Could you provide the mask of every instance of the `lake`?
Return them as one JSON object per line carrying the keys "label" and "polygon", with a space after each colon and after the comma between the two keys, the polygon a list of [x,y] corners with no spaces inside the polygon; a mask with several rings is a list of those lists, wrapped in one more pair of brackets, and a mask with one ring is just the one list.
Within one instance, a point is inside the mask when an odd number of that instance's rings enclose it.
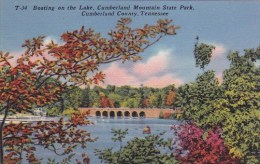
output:
{"label": "lake", "polygon": [[161,132],[166,131],[166,132],[163,137],[166,138],[172,138],[173,136],[172,132],[170,130],[170,126],[174,124],[178,124],[178,121],[174,120],[156,119],[151,119],[147,118],[143,119],[102,119],[90,118],[90,119],[95,125],[86,128],[87,131],[91,132],[92,136],[94,137],[98,137],[97,141],[93,143],[89,143],[88,146],[87,151],[90,157],[91,161],[91,163],[96,164],[101,163],[99,159],[94,155],[94,151],[92,151],[96,148],[100,149],[104,149],[112,147],[116,150],[119,148],[119,144],[112,141],[111,138],[113,137],[111,131],[112,128],[117,129],[128,129],[128,134],[125,139],[123,143],[124,144],[135,137],[144,137],[148,134],[143,134],[143,130],[148,124],[151,128],[152,132],[151,134],[157,134]]}
{"label": "lake", "polygon": [[[126,142],[136,137],[144,137],[148,134],[143,134],[143,130],[148,124],[151,128],[151,134],[158,134],[164,131],[167,131],[163,136],[165,139],[174,137],[170,129],[171,125],[180,123],[176,120],[170,120],[162,119],[148,118],[138,119],[140,118],[117,119],[113,119],[109,118],[105,119],[101,118],[88,118],[95,124],[90,126],[80,127],[91,133],[92,138],[98,137],[97,141],[91,143],[87,143],[87,148],[83,150],[79,147],[76,151],[76,155],[80,157],[82,152],[86,152],[89,155],[91,164],[98,164],[102,162],[94,154],[94,149],[98,148],[99,149],[105,149],[113,147],[113,150],[119,150],[119,142],[116,143],[111,140],[112,136],[111,130],[112,128],[117,129],[128,129],[128,134],[124,140],[123,144],[126,144]],[[52,152],[42,151],[40,156],[44,158],[43,163],[49,158],[57,158],[57,156],[52,156]]]}

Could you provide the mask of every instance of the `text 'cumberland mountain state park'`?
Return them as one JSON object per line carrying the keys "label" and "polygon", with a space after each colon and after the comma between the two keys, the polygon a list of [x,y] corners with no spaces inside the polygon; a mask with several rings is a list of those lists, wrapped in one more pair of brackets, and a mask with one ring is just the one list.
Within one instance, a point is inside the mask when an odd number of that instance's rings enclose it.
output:
{"label": "text 'cumberland mountain state park'", "polygon": [[165,5],[161,4],[163,5],[143,5],[145,6],[139,5],[88,5],[84,5],[74,6],[72,5],[64,7],[61,9],[54,6],[33,6],[33,10],[37,11],[37,10],[41,11],[42,10],[48,10],[52,11],[59,10],[76,10],[80,11],[82,16],[134,16],[132,17],[139,16],[167,16],[169,15],[169,11],[180,10],[184,10],[182,11],[189,10],[194,10],[194,7],[191,5],[181,5],[177,6],[171,5]]}

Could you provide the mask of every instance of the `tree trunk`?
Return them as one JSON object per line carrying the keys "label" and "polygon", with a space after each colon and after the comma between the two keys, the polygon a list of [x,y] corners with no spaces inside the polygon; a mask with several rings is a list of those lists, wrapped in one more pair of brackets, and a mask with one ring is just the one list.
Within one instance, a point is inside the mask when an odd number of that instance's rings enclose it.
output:
{"label": "tree trunk", "polygon": [[60,108],[61,115],[64,111],[64,100],[62,96],[61,99],[61,110]]}
{"label": "tree trunk", "polygon": [[[3,136],[2,129],[3,129],[1,125],[0,129],[1,127],[0,132],[0,164],[3,164],[3,154],[4,156],[3,147]],[[1,124],[2,124],[2,123],[1,122]]]}
{"label": "tree trunk", "polygon": [[5,110],[4,117],[1,123],[0,128],[0,164],[3,164],[4,162],[4,154],[3,139],[3,130],[6,119],[7,118],[9,109],[7,107]]}

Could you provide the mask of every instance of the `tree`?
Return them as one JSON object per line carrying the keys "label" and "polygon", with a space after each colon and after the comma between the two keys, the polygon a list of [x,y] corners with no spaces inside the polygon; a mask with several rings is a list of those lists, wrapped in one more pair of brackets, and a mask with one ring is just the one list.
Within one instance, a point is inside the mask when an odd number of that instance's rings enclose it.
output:
{"label": "tree", "polygon": [[219,85],[212,71],[207,71],[197,77],[196,82],[182,86],[178,89],[176,102],[183,112],[183,117],[192,122],[204,130],[211,131],[217,128],[221,128],[221,135],[223,138],[225,144],[229,150],[229,154],[243,163],[259,163],[259,144],[260,140],[259,135],[260,134],[259,127],[260,123],[259,119],[260,97],[259,90],[260,86],[259,84],[260,78],[259,74],[260,70],[259,66],[255,62],[260,59],[260,47],[257,48],[253,49],[245,50],[245,54],[240,56],[238,52],[232,52],[227,56],[231,63],[229,68],[224,72],[223,84]]}
{"label": "tree", "polygon": [[170,84],[172,85],[169,85],[161,89],[161,94],[159,100],[159,101],[163,101],[161,103],[161,107],[168,107],[167,103],[166,105],[167,96],[171,91],[175,91],[176,89],[174,85],[175,84]]}
{"label": "tree", "polygon": [[[30,163],[40,163],[40,161],[35,154],[37,150],[37,145],[40,145],[47,149],[51,151],[55,154],[60,156],[62,155],[67,157],[63,161],[70,162],[71,158],[76,154],[72,150],[80,145],[82,149],[86,147],[87,142],[92,142],[96,139],[91,138],[89,133],[84,130],[79,129],[80,126],[85,126],[91,124],[91,122],[85,119],[85,115],[77,114],[73,114],[70,119],[66,121],[62,118],[56,122],[41,122],[25,124],[23,123],[16,124],[10,123],[4,128],[3,135],[5,149],[7,153],[4,157],[4,162],[9,164],[16,163],[21,163],[23,153],[27,154],[26,155],[26,160]],[[83,160],[87,160],[88,157],[84,155],[85,156]]]}
{"label": "tree", "polygon": [[114,105],[110,99],[103,93],[100,93],[99,106],[99,107],[104,108],[111,107],[115,107],[112,105]]}
{"label": "tree", "polygon": [[122,101],[120,106],[123,107],[134,108],[138,108],[139,106],[140,101],[139,100],[138,98],[129,98],[125,99],[124,101]]}
{"label": "tree", "polygon": [[233,163],[234,164],[238,162],[238,160],[232,157],[229,153],[229,151],[225,145],[223,140],[220,135],[221,131],[219,128],[213,129],[207,132],[200,128],[194,124],[188,124],[176,125],[172,127],[175,136],[174,143],[174,153],[177,160],[181,163],[193,163],[197,164],[204,163],[220,163],[225,164],[223,163],[229,164]]}
{"label": "tree", "polygon": [[129,92],[131,88],[130,86],[120,86],[122,87],[118,87],[115,89],[115,93],[116,93],[125,98],[129,96]]}
{"label": "tree", "polygon": [[205,66],[209,64],[211,59],[212,53],[215,48],[214,46],[207,44],[203,43],[199,43],[199,38],[197,38],[197,43],[196,41],[194,51],[194,55],[196,62],[196,67],[199,67],[204,70]]}
{"label": "tree", "polygon": [[223,93],[218,81],[215,76],[214,71],[204,71],[205,66],[209,64],[213,52],[214,46],[203,43],[199,43],[199,39],[197,36],[197,42],[195,43],[194,54],[196,62],[196,66],[203,69],[203,73],[198,75],[195,82],[188,84],[183,85],[178,89],[176,97],[176,106],[180,107],[183,112],[183,118],[194,121],[198,125],[203,128],[208,129],[212,128],[215,124],[210,121],[214,119],[212,115],[213,111],[214,113],[213,103],[221,97]]}
{"label": "tree", "polygon": [[162,106],[162,98],[161,94],[158,94],[156,106],[157,108],[161,108]]}
{"label": "tree", "polygon": [[171,92],[170,90],[167,96],[166,95],[166,100],[165,104],[168,106],[169,106],[173,107],[176,96],[176,95],[175,91],[171,90]]}
{"label": "tree", "polygon": [[76,110],[79,108],[82,98],[82,90],[78,87],[73,87],[73,88],[62,94],[63,104],[64,102],[64,108],[65,110],[70,108]]}
{"label": "tree", "polygon": [[109,93],[114,93],[115,91],[116,86],[114,85],[107,85],[106,89],[108,92]]}
{"label": "tree", "polygon": [[150,105],[148,106],[153,107],[157,107],[157,104],[158,94],[151,93],[148,98],[148,101]]}
{"label": "tree", "polygon": [[[44,36],[40,36],[31,40],[26,40],[23,45],[26,49],[24,53],[17,59],[16,64],[12,64],[9,60],[13,57],[8,53],[0,52],[0,101],[1,107],[0,112],[5,114],[0,127],[0,163],[3,163],[4,150],[3,147],[3,131],[6,119],[10,111],[19,112],[25,111],[32,112],[35,106],[40,107],[44,106],[49,103],[57,101],[62,93],[70,86],[78,86],[92,84],[97,84],[103,80],[105,75],[99,70],[100,65],[113,62],[120,60],[124,62],[128,60],[136,61],[141,59],[138,54],[157,42],[163,37],[167,35],[175,35],[177,27],[171,24],[171,20],[159,20],[156,25],[146,25],[142,28],[132,29],[129,25],[132,19],[123,18],[119,20],[115,29],[108,33],[108,37],[101,37],[100,33],[96,33],[91,29],[85,30],[85,28],[62,34],[61,38],[64,43],[60,45],[53,42],[47,45],[43,44]],[[49,79],[54,79],[54,83],[47,83]]]}
{"label": "tree", "polygon": [[222,93],[217,79],[216,79],[213,71],[207,71],[197,77],[195,82],[181,86],[178,90],[177,93],[176,104],[181,108],[183,116],[186,119],[194,121],[197,125],[206,129],[208,128],[210,129],[214,124],[215,123],[212,124],[213,117],[212,114],[214,112],[214,108],[213,106],[215,101],[221,97]]}
{"label": "tree", "polygon": [[230,68],[224,71],[223,88],[224,92],[222,97],[216,101],[213,107],[215,111],[213,117],[215,118],[213,123],[220,125],[223,129],[223,136],[227,145],[229,145],[230,149],[230,153],[234,156],[240,158],[243,163],[259,163],[259,158],[258,158],[260,151],[259,146],[260,138],[259,136],[260,132],[259,128],[260,124],[259,116],[260,102],[260,83],[259,85],[260,77],[259,78],[260,67],[255,63],[260,57],[260,46],[256,49],[245,50],[245,55],[240,56],[238,52],[233,52],[228,55],[228,58],[231,62]]}
{"label": "tree", "polygon": [[108,99],[109,98],[111,102],[113,107],[118,108],[120,107],[120,102],[122,101],[122,97],[119,95],[112,92],[108,95]]}
{"label": "tree", "polygon": [[126,146],[122,146],[122,141],[128,133],[128,131],[126,130],[118,130],[112,129],[112,133],[116,136],[111,139],[115,142],[119,141],[120,147],[118,151],[113,151],[112,148],[107,149],[103,150],[96,150],[95,154],[104,162],[106,163],[121,164],[133,164],[148,163],[169,164],[173,164],[177,163],[177,162],[171,154],[171,153],[164,152],[163,153],[162,148],[168,149],[166,150],[171,150],[172,145],[171,141],[161,139],[162,134],[164,133],[161,133],[157,135],[151,135],[147,136],[144,138],[135,138],[132,140],[127,142]]}
{"label": "tree", "polygon": [[142,108],[148,108],[150,105],[149,99],[146,97],[143,99],[142,106],[141,104]]}
{"label": "tree", "polygon": [[144,108],[144,99],[145,99],[144,95],[144,91],[143,84],[141,84],[139,91],[140,96],[139,105],[138,107],[140,108]]}
{"label": "tree", "polygon": [[94,92],[96,91],[91,90],[89,93],[90,105],[90,107],[98,107],[99,105],[99,93]]}
{"label": "tree", "polygon": [[90,107],[90,88],[88,85],[86,88],[82,90],[82,98],[80,106],[83,107]]}

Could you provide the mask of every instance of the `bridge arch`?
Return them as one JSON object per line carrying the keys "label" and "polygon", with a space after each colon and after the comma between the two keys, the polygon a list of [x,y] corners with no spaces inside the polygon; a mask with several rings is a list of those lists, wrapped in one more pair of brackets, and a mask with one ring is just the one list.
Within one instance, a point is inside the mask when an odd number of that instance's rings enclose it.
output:
{"label": "bridge arch", "polygon": [[100,111],[96,111],[96,117],[101,117],[101,112]]}
{"label": "bridge arch", "polygon": [[117,114],[118,119],[119,118],[124,116],[123,115],[122,111],[118,111]]}
{"label": "bridge arch", "polygon": [[138,117],[138,113],[135,111],[132,112],[132,117]]}
{"label": "bridge arch", "polygon": [[102,114],[103,117],[108,117],[108,112],[107,111],[103,111]]}
{"label": "bridge arch", "polygon": [[[79,109],[81,113],[89,112],[90,114],[88,115],[92,117],[96,117],[100,116],[104,118],[109,118],[110,116],[110,112],[113,111],[114,113],[114,117],[120,117],[121,113],[122,115],[121,117],[129,118],[133,116],[134,116],[134,118],[142,117],[149,118],[158,118],[161,112],[162,113],[179,113],[181,112],[180,109],[175,110],[169,109],[152,108],[150,109],[132,108],[81,108]],[[111,113],[112,115],[113,117],[113,113]],[[122,112],[119,112],[120,111]]]}
{"label": "bridge arch", "polygon": [[125,111],[124,114],[125,117],[130,117],[130,112],[129,111]]}
{"label": "bridge arch", "polygon": [[145,112],[143,111],[142,110],[139,114],[139,117],[145,118],[146,116]]}
{"label": "bridge arch", "polygon": [[110,111],[109,115],[111,119],[112,118],[115,117],[115,112],[114,111]]}

